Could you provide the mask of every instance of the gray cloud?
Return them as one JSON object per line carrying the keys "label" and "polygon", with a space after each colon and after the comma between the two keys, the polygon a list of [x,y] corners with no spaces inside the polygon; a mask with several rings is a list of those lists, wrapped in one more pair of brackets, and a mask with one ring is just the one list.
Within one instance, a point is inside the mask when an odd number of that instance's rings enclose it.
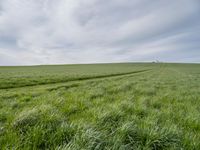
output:
{"label": "gray cloud", "polygon": [[165,1],[157,0],[153,1],[145,0],[135,0],[131,1],[127,0],[61,0],[57,1],[53,0],[0,0],[0,65],[23,65],[37,64],[82,63],[108,62],[129,61],[151,61],[158,59],[165,61],[196,62],[200,62],[200,45],[198,41],[200,41],[200,4],[199,0],[171,0]]}

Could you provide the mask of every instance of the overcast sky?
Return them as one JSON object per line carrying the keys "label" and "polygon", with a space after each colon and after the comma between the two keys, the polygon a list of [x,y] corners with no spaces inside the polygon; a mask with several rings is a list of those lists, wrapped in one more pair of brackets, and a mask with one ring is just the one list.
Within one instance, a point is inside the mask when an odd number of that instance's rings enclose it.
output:
{"label": "overcast sky", "polygon": [[0,65],[25,65],[48,64],[83,63],[120,62],[152,61],[156,60],[172,62],[200,62],[200,0],[0,0]]}

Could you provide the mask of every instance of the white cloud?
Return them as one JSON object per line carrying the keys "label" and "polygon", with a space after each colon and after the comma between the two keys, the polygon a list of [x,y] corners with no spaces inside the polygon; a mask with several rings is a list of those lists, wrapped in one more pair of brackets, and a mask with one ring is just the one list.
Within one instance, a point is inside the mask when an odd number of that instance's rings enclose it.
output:
{"label": "white cloud", "polygon": [[[199,19],[200,15],[200,2],[197,0],[179,0],[175,1],[171,0],[167,1],[155,0],[157,1],[139,0],[108,0],[61,0],[57,1],[53,0],[0,0],[0,65],[37,64],[72,63],[112,62],[121,61],[144,61],[156,59],[156,57],[168,61],[177,61],[175,60],[195,62],[200,60],[194,57],[194,60],[186,59],[188,54],[184,51],[191,51],[197,55],[200,54],[199,50],[200,46],[199,42],[193,42],[200,40],[199,30],[200,23]],[[168,54],[177,51],[184,54],[184,58],[182,54],[173,60],[162,56],[170,56]]]}

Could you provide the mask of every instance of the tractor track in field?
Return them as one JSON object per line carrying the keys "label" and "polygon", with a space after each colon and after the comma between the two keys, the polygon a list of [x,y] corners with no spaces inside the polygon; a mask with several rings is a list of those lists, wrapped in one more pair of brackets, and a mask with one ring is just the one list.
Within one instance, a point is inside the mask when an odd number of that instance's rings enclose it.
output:
{"label": "tractor track in field", "polygon": [[33,87],[39,86],[52,85],[62,83],[66,83],[70,82],[81,81],[93,80],[98,79],[105,79],[115,77],[120,77],[130,75],[139,74],[137,73],[142,73],[154,70],[152,69],[144,69],[146,70],[141,70],[129,72],[114,74],[103,75],[95,76],[82,77],[70,80],[71,79],[64,81],[57,82],[41,83],[35,84],[25,85],[21,85],[14,87],[4,87],[0,88],[0,90],[19,89],[17,88]]}

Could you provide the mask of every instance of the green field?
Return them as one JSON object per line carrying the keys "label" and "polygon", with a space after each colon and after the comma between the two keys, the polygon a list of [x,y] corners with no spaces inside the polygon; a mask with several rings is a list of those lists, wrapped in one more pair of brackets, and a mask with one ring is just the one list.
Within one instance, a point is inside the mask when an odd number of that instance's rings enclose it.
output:
{"label": "green field", "polygon": [[104,64],[82,65],[27,66],[21,67],[0,67],[0,149],[55,149],[60,150],[64,149],[75,150],[127,150],[131,149],[136,150],[160,150],[165,149],[176,150],[200,150],[200,64],[176,64],[154,63],[122,63],[120,64]]}

